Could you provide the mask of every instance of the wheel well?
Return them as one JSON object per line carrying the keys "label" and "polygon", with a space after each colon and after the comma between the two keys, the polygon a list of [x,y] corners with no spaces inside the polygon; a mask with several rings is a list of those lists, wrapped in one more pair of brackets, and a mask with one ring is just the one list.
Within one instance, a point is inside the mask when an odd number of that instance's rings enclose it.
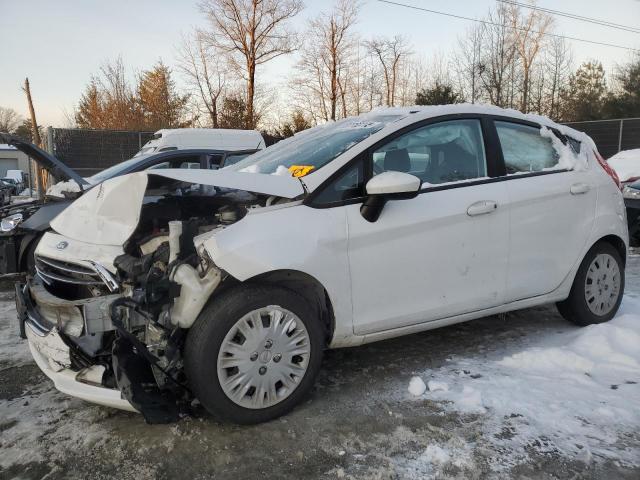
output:
{"label": "wheel well", "polygon": [[327,291],[319,281],[306,273],[294,270],[278,270],[258,275],[247,280],[245,282],[251,282],[273,284],[279,285],[294,291],[303,297],[312,305],[316,308],[321,319],[326,335],[327,345],[332,338],[335,326],[335,319],[332,305]]}
{"label": "wheel well", "polygon": [[626,265],[626,259],[627,251],[626,246],[623,240],[619,237],[615,235],[608,235],[603,237],[595,243],[604,242],[608,243],[611,245],[617,250],[621,258],[624,265]]}

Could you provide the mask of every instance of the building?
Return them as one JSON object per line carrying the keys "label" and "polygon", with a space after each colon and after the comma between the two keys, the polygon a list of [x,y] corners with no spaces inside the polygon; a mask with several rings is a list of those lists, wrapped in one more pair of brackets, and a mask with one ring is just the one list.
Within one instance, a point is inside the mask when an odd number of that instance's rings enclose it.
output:
{"label": "building", "polygon": [[28,174],[29,172],[29,157],[24,153],[18,150],[14,147],[6,144],[0,144],[0,178],[5,177],[8,170],[21,170]]}

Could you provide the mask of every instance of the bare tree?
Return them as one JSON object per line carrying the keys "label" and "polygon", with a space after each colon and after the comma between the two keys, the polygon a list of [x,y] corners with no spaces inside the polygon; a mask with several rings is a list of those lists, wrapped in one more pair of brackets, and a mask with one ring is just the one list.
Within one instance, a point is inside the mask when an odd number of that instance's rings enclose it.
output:
{"label": "bare tree", "polygon": [[14,132],[17,127],[21,124],[22,120],[19,114],[14,110],[10,108],[0,107],[0,132],[5,132],[9,133]]}
{"label": "bare tree", "polygon": [[218,128],[219,124],[218,113],[227,84],[224,65],[206,41],[202,32],[196,30],[192,35],[183,38],[179,51],[178,67],[185,77],[188,84],[197,95],[209,118],[212,128]]}
{"label": "bare tree", "polygon": [[454,55],[453,68],[457,76],[458,90],[463,94],[461,95],[473,104],[480,98],[480,79],[485,67],[480,60],[483,48],[482,41],[482,26],[472,26],[467,32],[465,36],[459,39],[458,44],[458,50]]}
{"label": "bare tree", "polygon": [[211,29],[206,34],[207,42],[218,50],[225,53],[237,68],[243,72],[246,82],[246,128],[254,128],[256,122],[254,108],[254,102],[257,67],[277,57],[295,50],[295,36],[287,27],[287,21],[298,14],[303,8],[302,0],[203,0],[199,7],[207,15]]}
{"label": "bare tree", "polygon": [[365,43],[367,49],[379,60],[385,82],[386,92],[386,106],[395,106],[396,85],[398,81],[401,64],[411,53],[406,40],[404,37],[397,35],[392,38],[375,38]]}
{"label": "bare tree", "polygon": [[357,19],[359,4],[351,0],[339,0],[330,12],[324,12],[309,21],[299,62],[297,66],[298,74],[293,85],[298,89],[301,97],[314,96],[307,100],[307,109],[315,109],[315,112],[308,112],[314,117],[320,117],[325,120],[336,120],[338,111],[338,104],[341,103],[341,117],[347,116],[347,94],[349,78],[350,63],[355,60],[356,40],[351,31]]}
{"label": "bare tree", "polygon": [[514,41],[520,60],[522,72],[522,89],[520,107],[521,111],[525,113],[529,110],[529,93],[530,89],[531,75],[535,60],[541,49],[546,34],[552,25],[553,20],[551,16],[545,13],[532,9],[525,17],[521,16],[520,9],[516,6],[512,4],[509,8]]}
{"label": "bare tree", "polygon": [[479,76],[483,89],[489,100],[492,104],[502,107],[510,106],[508,96],[508,87],[513,80],[511,76],[512,68],[516,53],[516,49],[512,32],[509,21],[508,9],[504,5],[500,5],[494,10],[490,10],[487,17],[488,22],[481,27],[483,48],[480,60],[480,72]]}
{"label": "bare tree", "polygon": [[549,42],[548,47],[545,52],[544,61],[544,67],[547,73],[548,79],[545,95],[545,104],[546,108],[544,113],[553,119],[559,119],[561,112],[560,106],[561,102],[560,96],[562,91],[567,88],[572,71],[573,61],[570,48],[563,38],[556,37]]}

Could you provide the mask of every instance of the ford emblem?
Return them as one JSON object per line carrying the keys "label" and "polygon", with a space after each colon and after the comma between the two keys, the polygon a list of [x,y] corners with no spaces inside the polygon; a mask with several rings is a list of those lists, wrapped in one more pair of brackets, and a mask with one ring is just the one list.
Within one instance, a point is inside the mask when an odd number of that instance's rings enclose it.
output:
{"label": "ford emblem", "polygon": [[56,248],[60,250],[66,249],[65,248],[68,246],[68,242],[65,241],[61,241],[61,242],[57,244]]}

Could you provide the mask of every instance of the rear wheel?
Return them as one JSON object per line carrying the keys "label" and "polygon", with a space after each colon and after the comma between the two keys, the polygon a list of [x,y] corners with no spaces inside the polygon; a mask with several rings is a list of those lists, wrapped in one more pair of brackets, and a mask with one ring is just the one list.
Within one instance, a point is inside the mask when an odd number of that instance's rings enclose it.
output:
{"label": "rear wheel", "polygon": [[557,304],[558,310],[565,319],[582,326],[606,322],[615,316],[621,303],[625,285],[624,265],[618,252],[611,244],[604,242],[599,242],[588,252],[579,268],[573,283],[569,297],[564,301]]}
{"label": "rear wheel", "polygon": [[248,284],[237,287],[214,299],[202,312],[189,332],[185,348],[185,371],[195,395],[209,412],[222,420],[230,420],[236,423],[247,424],[264,422],[285,414],[298,404],[311,389],[320,367],[324,345],[324,336],[320,321],[314,308],[295,292],[281,287]]}

